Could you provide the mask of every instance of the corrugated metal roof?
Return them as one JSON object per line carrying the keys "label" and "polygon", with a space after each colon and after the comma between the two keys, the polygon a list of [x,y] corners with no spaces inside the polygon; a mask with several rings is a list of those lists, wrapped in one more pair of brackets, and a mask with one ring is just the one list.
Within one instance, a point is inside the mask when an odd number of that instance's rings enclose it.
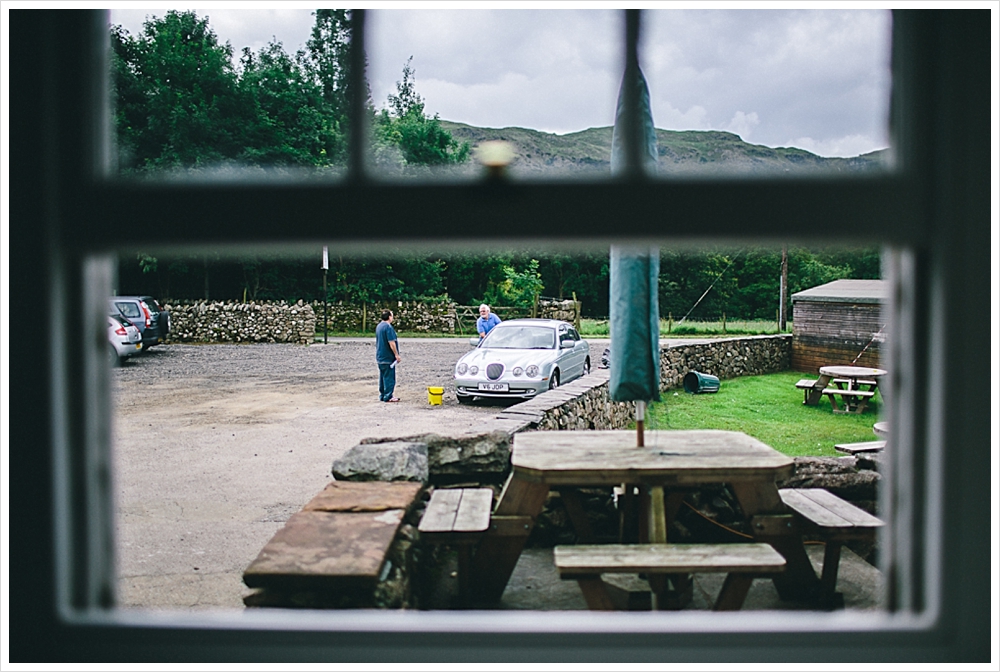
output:
{"label": "corrugated metal roof", "polygon": [[849,303],[883,303],[886,299],[887,289],[883,280],[860,279],[841,279],[795,293],[791,297],[792,301],[811,301]]}

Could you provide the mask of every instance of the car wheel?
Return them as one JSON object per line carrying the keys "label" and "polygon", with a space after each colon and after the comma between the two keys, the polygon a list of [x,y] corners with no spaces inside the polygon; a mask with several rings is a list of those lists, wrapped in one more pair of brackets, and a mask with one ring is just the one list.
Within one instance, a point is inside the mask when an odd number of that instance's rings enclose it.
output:
{"label": "car wheel", "polygon": [[583,371],[583,375],[587,375],[590,374],[591,370],[591,362],[589,356],[585,361]]}
{"label": "car wheel", "polygon": [[549,391],[558,387],[560,383],[558,370],[554,370],[550,377],[549,384]]}
{"label": "car wheel", "polygon": [[109,347],[108,352],[108,362],[111,367],[115,367],[119,365],[119,358],[117,353],[114,347]]}

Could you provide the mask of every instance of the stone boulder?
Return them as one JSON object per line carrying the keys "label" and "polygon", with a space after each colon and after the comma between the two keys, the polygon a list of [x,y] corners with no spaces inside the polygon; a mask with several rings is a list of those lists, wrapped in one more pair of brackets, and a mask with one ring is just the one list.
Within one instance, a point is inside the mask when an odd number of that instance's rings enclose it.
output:
{"label": "stone boulder", "polygon": [[332,473],[335,479],[350,481],[414,481],[426,483],[429,477],[427,444],[415,441],[396,440],[377,444],[360,444],[353,447],[343,456],[333,462]]}
{"label": "stone boulder", "polygon": [[779,483],[780,488],[823,488],[844,499],[855,503],[864,502],[874,502],[877,498],[877,487],[880,480],[879,472],[867,469],[859,469],[857,458],[853,457],[832,458],[812,457],[794,457],[795,474],[787,480]]}
{"label": "stone boulder", "polygon": [[428,468],[431,481],[442,482],[476,481],[485,482],[498,482],[508,474],[510,466],[511,434],[501,429],[489,432],[460,434],[455,436],[445,436],[432,433],[392,439],[364,438],[359,446],[386,445],[387,441],[392,443],[411,442],[423,444],[427,446]]}

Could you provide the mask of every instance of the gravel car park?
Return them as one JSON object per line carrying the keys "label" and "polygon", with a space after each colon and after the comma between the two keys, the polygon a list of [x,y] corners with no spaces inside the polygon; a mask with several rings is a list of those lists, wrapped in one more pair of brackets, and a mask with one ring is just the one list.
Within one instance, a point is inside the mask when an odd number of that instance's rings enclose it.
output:
{"label": "gravel car park", "polygon": [[[509,402],[493,401],[466,407],[457,403],[452,382],[455,361],[470,348],[465,339],[401,339],[396,404],[379,403],[374,338],[331,339],[329,345],[162,345],[139,357],[130,366],[113,369],[115,446],[114,455],[120,604],[127,608],[243,608],[242,572],[283,523],[331,480],[331,462],[366,437],[407,437],[427,432],[484,431]],[[445,387],[444,404],[431,406],[428,402],[427,386]],[[129,440],[136,427],[143,430],[142,441]],[[602,345],[592,344],[599,356]]]}

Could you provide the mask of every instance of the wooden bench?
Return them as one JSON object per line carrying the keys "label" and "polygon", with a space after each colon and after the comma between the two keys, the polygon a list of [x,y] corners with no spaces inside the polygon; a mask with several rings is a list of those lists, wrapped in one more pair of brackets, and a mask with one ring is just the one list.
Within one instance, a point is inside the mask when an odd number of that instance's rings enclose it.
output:
{"label": "wooden bench", "polygon": [[801,379],[795,384],[796,388],[804,390],[804,404],[808,403],[810,393],[816,389],[816,385],[820,382],[818,379]]}
{"label": "wooden bench", "polygon": [[795,515],[802,527],[802,531],[807,534],[811,533],[820,537],[826,542],[821,579],[821,587],[825,601],[834,601],[836,594],[836,584],[842,543],[851,540],[874,541],[877,530],[884,525],[883,521],[824,489],[780,489],[779,493],[784,503]]}
{"label": "wooden bench", "polygon": [[[867,400],[873,397],[875,393],[874,391],[860,390],[848,390],[835,387],[827,387],[821,392],[829,397],[834,413],[860,413],[864,410]],[[856,408],[852,409],[849,400],[853,398],[862,400]],[[841,409],[836,399],[839,395],[844,402],[845,408]]]}
{"label": "wooden bench", "polygon": [[783,571],[786,563],[784,558],[768,544],[752,543],[748,544],[624,544],[557,546],[554,551],[554,559],[561,578],[577,580],[591,610],[614,610],[614,604],[600,575],[606,573],[647,574],[654,593],[654,608],[663,608],[662,593],[666,582],[657,582],[655,578],[702,573],[727,573],[723,587],[713,607],[715,611],[740,610],[754,577]]}
{"label": "wooden bench", "polygon": [[861,379],[854,380],[846,378],[833,378],[830,383],[837,384],[847,384],[866,385],[872,387],[876,385],[877,381],[873,380],[869,380]]}
{"label": "wooden bench", "polygon": [[435,489],[418,526],[422,539],[431,543],[454,545],[458,548],[458,567],[459,599],[464,604],[468,603],[470,596],[469,586],[471,547],[481,539],[490,526],[494,492],[489,488]]}
{"label": "wooden bench", "polygon": [[879,452],[885,448],[887,442],[884,440],[850,443],[835,444],[835,450],[853,455],[858,453]]}

